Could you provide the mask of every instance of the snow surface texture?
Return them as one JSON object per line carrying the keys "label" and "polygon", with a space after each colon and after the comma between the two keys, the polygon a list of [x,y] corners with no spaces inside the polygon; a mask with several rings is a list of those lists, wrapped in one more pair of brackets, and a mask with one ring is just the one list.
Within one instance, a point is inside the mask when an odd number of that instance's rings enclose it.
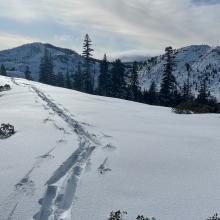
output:
{"label": "snow surface texture", "polygon": [[0,93],[0,123],[9,123],[15,126],[16,132],[12,137],[0,141],[0,179],[1,183],[0,198],[0,220],[7,220],[106,220],[111,211],[120,209],[128,212],[126,220],[134,220],[139,213],[150,217],[154,216],[159,220],[204,220],[215,212],[219,212],[220,196],[220,150],[219,146],[220,140],[219,132],[220,120],[219,115],[212,114],[196,115],[177,115],[171,112],[170,108],[155,107],[127,101],[90,95],[19,79],[0,77],[0,82],[11,84],[12,90]]}

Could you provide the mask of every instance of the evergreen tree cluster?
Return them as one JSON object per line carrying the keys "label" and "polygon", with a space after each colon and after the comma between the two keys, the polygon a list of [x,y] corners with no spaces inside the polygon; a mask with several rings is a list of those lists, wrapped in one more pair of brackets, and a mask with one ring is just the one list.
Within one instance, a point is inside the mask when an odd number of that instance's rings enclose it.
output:
{"label": "evergreen tree cluster", "polygon": [[[129,72],[127,72],[123,63],[119,60],[114,61],[113,63],[109,64],[105,55],[103,60],[100,65],[101,73],[99,77],[98,90],[98,95],[108,96],[130,100],[144,103],[152,105],[157,105],[170,107],[174,107],[174,112],[179,113],[202,113],[211,112],[215,113],[220,112],[220,106],[217,102],[211,95],[209,91],[206,78],[201,80],[200,87],[198,90],[199,93],[197,97],[192,96],[192,86],[190,83],[190,78],[191,68],[190,64],[186,63],[187,79],[182,88],[177,84],[173,71],[175,70],[174,53],[172,47],[168,47],[165,49],[164,64],[164,70],[161,81],[160,90],[158,90],[154,81],[152,81],[149,90],[141,91],[138,76],[138,63],[134,62],[132,67]],[[111,66],[111,69],[108,67]]]}
{"label": "evergreen tree cluster", "polygon": [[44,55],[41,60],[40,67],[39,78],[39,82],[40,82],[51,85],[55,85],[55,75],[53,71],[53,60],[51,54],[47,51],[49,50],[45,49],[44,54]]}
{"label": "evergreen tree cluster", "polygon": [[[64,75],[62,72],[58,72],[56,75],[54,72],[54,68],[53,59],[51,55],[47,49],[45,49],[44,54],[44,55],[41,60],[39,70],[39,82],[46,83],[44,84],[52,85],[60,87],[63,87],[71,89],[73,88],[71,80],[71,77],[68,69],[68,67],[66,72]],[[29,71],[29,67],[27,67],[25,73],[25,78],[30,80],[32,79],[30,69]]]}
{"label": "evergreen tree cluster", "polygon": [[[154,105],[172,107],[176,113],[189,113],[193,112],[197,113],[214,112],[220,112],[220,105],[211,95],[208,88],[208,82],[207,77],[201,80],[200,86],[198,89],[198,96],[196,97],[192,95],[192,86],[190,83],[191,68],[190,64],[186,63],[185,66],[187,74],[187,79],[181,88],[178,84],[173,73],[175,69],[175,54],[172,47],[165,48],[164,63],[164,69],[159,91],[154,81],[152,81],[149,90],[142,91],[140,86],[138,73],[139,69],[139,63],[134,62],[132,66],[125,65],[119,58],[112,62],[109,62],[105,53],[103,60],[99,61],[99,66],[92,57],[93,57],[92,41],[87,33],[84,39],[82,56],[84,61],[79,62],[75,71],[70,74],[68,68],[65,74],[60,72],[55,74],[53,70],[53,60],[51,55],[46,49],[40,65],[40,74],[39,81],[43,83],[76,90],[92,94],[97,94],[103,96],[119,98]],[[25,72],[25,76],[27,79],[31,79],[31,74],[28,67]],[[95,78],[99,68],[99,75],[97,78]],[[1,73],[4,73],[4,68],[1,68]]]}

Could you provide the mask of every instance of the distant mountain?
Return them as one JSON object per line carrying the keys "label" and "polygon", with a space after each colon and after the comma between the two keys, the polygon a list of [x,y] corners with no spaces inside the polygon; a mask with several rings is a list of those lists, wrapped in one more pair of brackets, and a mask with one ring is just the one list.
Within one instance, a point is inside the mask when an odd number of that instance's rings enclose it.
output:
{"label": "distant mountain", "polygon": [[[175,50],[175,61],[176,65],[174,73],[175,76],[179,85],[179,86],[183,86],[184,82],[186,82],[187,78],[186,63],[190,64],[191,68],[190,77],[190,81],[192,85],[194,92],[197,93],[201,80],[206,78],[208,82],[209,88],[211,93],[219,99],[220,99],[220,47],[211,47],[207,45],[194,45]],[[152,81],[156,83],[159,90],[159,88],[164,68],[164,55],[159,56],[148,59],[144,65],[141,65],[139,73],[140,75],[140,82],[143,89],[148,89]]]}
{"label": "distant mountain", "polygon": [[[44,54],[45,49],[47,49],[51,55],[53,59],[54,65],[54,72],[57,73],[59,72],[66,73],[68,69],[71,74],[76,70],[78,63],[83,61],[82,56],[72,50],[58,47],[56,47],[50,44],[36,43],[32,43],[30,44],[26,44],[12,49],[6,50],[0,52],[0,64],[4,64],[8,71],[9,75],[13,76],[24,77],[24,72],[27,66],[30,68],[34,80],[38,80],[39,76],[39,69],[40,61]],[[93,61],[96,63],[95,67],[97,70],[97,62]]]}
{"label": "distant mountain", "polygon": [[[65,74],[68,68],[70,73],[74,73],[79,62],[83,62],[83,57],[74,51],[73,50],[57,47],[50,44],[36,43],[31,43],[20,46],[16,48],[2,51],[0,51],[0,65],[4,64],[7,69],[8,74],[11,76],[24,77],[24,72],[27,66],[30,68],[33,78],[37,81],[39,77],[39,69],[40,61],[44,54],[46,48],[52,55],[54,63],[54,72],[56,73],[61,72]],[[194,45],[175,50],[175,57],[176,67],[174,73],[180,88],[187,79],[186,63],[190,64],[191,68],[190,79],[194,92],[197,93],[201,79],[207,78],[210,90],[213,95],[220,99],[220,47],[211,47],[207,45]],[[160,85],[164,67],[164,55],[154,57],[130,57],[127,63],[127,69],[131,67],[131,62],[135,60],[139,61],[140,65],[139,74],[140,78],[140,82],[142,89],[148,89],[153,80],[157,84],[158,90]],[[94,60],[94,71],[95,79],[98,75],[99,71],[99,60]],[[123,57],[124,62],[127,58]]]}

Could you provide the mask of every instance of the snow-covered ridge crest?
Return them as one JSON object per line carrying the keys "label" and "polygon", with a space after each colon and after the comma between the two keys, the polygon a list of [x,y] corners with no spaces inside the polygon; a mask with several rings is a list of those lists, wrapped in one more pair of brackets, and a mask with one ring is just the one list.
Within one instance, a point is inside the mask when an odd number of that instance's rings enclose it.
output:
{"label": "snow-covered ridge crest", "polygon": [[[186,47],[180,49],[174,50],[175,61],[176,65],[175,69],[174,74],[180,87],[186,82],[188,74],[186,70],[186,63],[190,64],[191,68],[190,77],[190,81],[194,91],[197,92],[199,86],[202,79],[206,78],[209,86],[210,91],[215,97],[220,98],[220,47],[211,47],[207,45],[194,45]],[[164,64],[164,57],[162,54],[161,56],[151,58],[151,59],[147,60],[145,64],[141,67],[140,72],[140,79],[141,85],[143,89],[148,89],[153,80],[157,84],[158,90],[160,85],[163,72]]]}
{"label": "snow-covered ridge crest", "polygon": [[[0,65],[4,64],[7,69],[9,76],[14,76],[24,78],[24,72],[27,66],[30,68],[34,80],[38,80],[39,76],[39,69],[40,61],[44,54],[45,48],[50,52],[53,58],[54,68],[55,74],[60,72],[64,74],[69,70],[70,74],[74,74],[77,68],[78,63],[83,61],[82,56],[72,50],[58,47],[53,45],[36,42],[34,43],[27,44],[8,50],[0,51]],[[190,80],[194,91],[196,92],[202,79],[207,78],[210,90],[213,95],[220,99],[220,47],[213,47],[206,45],[193,45],[174,50],[176,66],[174,73],[180,88],[187,79],[186,65],[185,67],[186,62],[191,65],[191,69]],[[164,55],[150,58],[146,58],[146,62],[142,65],[140,65],[140,72],[139,70],[141,88],[148,89],[152,81],[154,80],[159,90],[164,66]],[[94,60],[95,64],[96,73],[98,73],[98,60]]]}
{"label": "snow-covered ridge crest", "polygon": [[46,48],[53,58],[54,70],[56,74],[60,72],[64,74],[66,73],[68,68],[69,73],[74,73],[77,67],[78,63],[83,61],[82,56],[70,49],[62,48],[46,43],[34,42],[36,43],[31,43],[27,44],[11,49],[0,51],[0,65],[2,64],[7,68],[9,76],[24,78],[24,72],[28,65],[32,74],[33,79],[38,81],[39,75],[39,67],[41,59],[44,54]]}

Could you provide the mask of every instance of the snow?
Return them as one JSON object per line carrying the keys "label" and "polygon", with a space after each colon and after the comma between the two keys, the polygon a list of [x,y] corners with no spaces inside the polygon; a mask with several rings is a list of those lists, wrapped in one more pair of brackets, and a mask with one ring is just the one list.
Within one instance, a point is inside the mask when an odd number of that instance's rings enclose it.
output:
{"label": "snow", "polygon": [[0,219],[21,220],[69,220],[73,219],[80,220],[106,220],[111,211],[120,209],[129,212],[125,219],[130,220],[136,219],[139,213],[150,217],[154,216],[159,220],[184,220],[205,219],[216,212],[219,212],[220,195],[220,163],[219,132],[220,120],[219,115],[214,114],[194,115],[179,115],[172,113],[171,108],[156,107],[128,101],[90,95],[19,79],[0,77],[1,84],[7,83],[12,86],[12,90],[1,93],[0,102],[0,123],[8,122],[14,125],[17,133],[8,139],[0,140],[0,178],[1,182],[0,201]]}
{"label": "snow", "polygon": [[[187,80],[188,74],[186,70],[185,64],[188,63],[191,65],[190,79],[190,83],[192,87],[192,89],[196,94],[200,85],[201,80],[207,78],[210,91],[213,96],[220,100],[220,88],[219,84],[220,80],[220,47],[212,47],[205,45],[195,45],[191,46],[174,50],[175,62],[176,65],[174,73],[178,84],[181,88]],[[159,89],[164,68],[164,61],[163,56],[155,57],[155,61],[151,62],[148,60],[146,65],[142,66],[139,72],[140,77],[140,81],[142,89],[149,89],[152,81],[156,83],[158,89]]]}
{"label": "snow", "polygon": [[[0,64],[3,64],[7,69],[8,75],[13,77],[17,77],[24,78],[24,73],[28,65],[30,69],[33,79],[37,81],[39,78],[39,68],[41,59],[44,55],[45,49],[50,53],[53,59],[54,67],[54,73],[58,74],[60,72],[66,74],[68,68],[69,74],[73,74],[77,68],[78,62],[83,62],[83,58],[73,50],[66,49],[53,46],[53,45],[36,42],[37,43],[32,43],[23,45],[9,50],[0,51]],[[96,63],[96,70],[98,67]]]}

